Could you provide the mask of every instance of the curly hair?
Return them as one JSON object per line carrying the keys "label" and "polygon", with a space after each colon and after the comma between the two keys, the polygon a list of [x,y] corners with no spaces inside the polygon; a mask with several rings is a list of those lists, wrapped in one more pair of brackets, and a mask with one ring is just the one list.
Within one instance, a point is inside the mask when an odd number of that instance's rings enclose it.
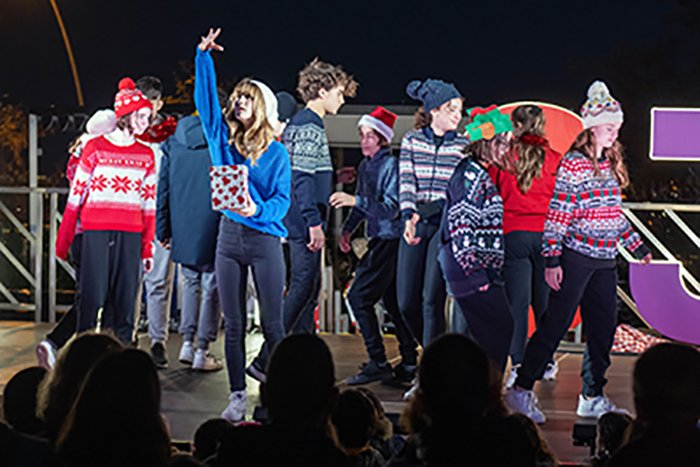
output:
{"label": "curly hair", "polygon": [[515,175],[519,190],[526,195],[532,185],[534,178],[541,178],[545,159],[545,150],[541,145],[533,144],[524,144],[522,137],[529,134],[543,138],[545,134],[544,128],[546,121],[541,108],[534,105],[523,105],[516,108],[510,116],[515,128],[513,144],[505,165],[507,171]]}
{"label": "curly hair", "polygon": [[[253,83],[246,77],[237,84],[229,98],[229,104],[225,109],[225,116],[230,132],[229,144],[233,145],[245,157],[251,159],[251,163],[255,164],[257,159],[263,154],[274,139],[274,130],[267,118],[265,102],[262,92],[258,86]],[[254,122],[247,131],[243,125],[235,116],[235,101],[242,95],[251,97],[253,101],[253,112]]]}
{"label": "curly hair", "polygon": [[321,89],[328,91],[340,86],[344,88],[343,95],[349,97],[354,97],[358,85],[353,76],[348,74],[338,65],[332,65],[322,61],[317,57],[300,72],[297,90],[305,103],[318,98]]}

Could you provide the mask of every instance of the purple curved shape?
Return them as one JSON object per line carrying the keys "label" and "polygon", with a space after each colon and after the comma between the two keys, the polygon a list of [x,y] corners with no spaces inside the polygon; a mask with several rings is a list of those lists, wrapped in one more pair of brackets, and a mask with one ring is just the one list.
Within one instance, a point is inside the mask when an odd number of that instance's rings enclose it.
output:
{"label": "purple curved shape", "polygon": [[642,317],[655,329],[664,335],[675,340],[692,344],[700,345],[700,300],[686,290],[680,276],[680,263],[674,262],[655,261],[646,266],[636,263],[630,263],[630,285],[633,296]]}

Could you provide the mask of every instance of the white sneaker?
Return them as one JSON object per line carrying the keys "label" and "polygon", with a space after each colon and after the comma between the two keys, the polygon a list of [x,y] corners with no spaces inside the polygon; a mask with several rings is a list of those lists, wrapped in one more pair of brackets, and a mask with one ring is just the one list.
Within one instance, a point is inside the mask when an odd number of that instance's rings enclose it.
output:
{"label": "white sneaker", "polygon": [[597,396],[591,399],[588,399],[581,394],[579,397],[578,407],[576,412],[577,416],[584,418],[598,418],[605,414],[605,413],[614,412],[625,414],[630,414],[627,410],[618,408],[608,397],[603,395]]}
{"label": "white sneaker", "polygon": [[52,344],[47,340],[43,340],[37,345],[36,350],[36,354],[39,365],[47,370],[51,370],[55,367],[56,359],[56,350]]}
{"label": "white sneaker", "polygon": [[539,402],[537,397],[532,390],[518,390],[513,387],[506,390],[505,399],[512,412],[520,412],[528,417],[537,424],[541,424],[546,421],[546,417],[539,407]]}
{"label": "white sneaker", "polygon": [[543,375],[542,379],[546,381],[554,381],[558,372],[558,364],[556,360],[552,362],[548,363],[545,371]]}
{"label": "white sneaker", "polygon": [[404,393],[403,398],[403,399],[407,401],[412,400],[415,396],[419,388],[418,378],[416,378],[411,382],[412,386],[409,390]]}
{"label": "white sneaker", "polygon": [[220,360],[206,350],[202,349],[197,349],[192,365],[192,369],[205,372],[218,371],[222,369],[223,365]]}
{"label": "white sneaker", "polygon": [[513,385],[514,384],[516,379],[517,379],[518,374],[517,372],[521,365],[519,364],[514,366],[510,369],[510,373],[505,385],[506,389],[510,389]]}
{"label": "white sneaker", "polygon": [[184,341],[181,347],[178,360],[184,364],[192,364],[195,356],[195,350],[194,352],[193,342],[189,341]]}
{"label": "white sneaker", "polygon": [[246,414],[247,398],[245,390],[232,392],[229,398],[230,402],[227,408],[222,412],[221,417],[233,423],[241,422],[244,419]]}

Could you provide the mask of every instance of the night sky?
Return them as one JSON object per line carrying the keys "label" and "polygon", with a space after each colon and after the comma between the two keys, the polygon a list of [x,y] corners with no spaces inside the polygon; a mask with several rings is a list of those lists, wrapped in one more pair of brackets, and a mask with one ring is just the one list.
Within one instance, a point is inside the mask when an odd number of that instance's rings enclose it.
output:
{"label": "night sky", "polygon": [[[408,103],[404,90],[408,80],[430,76],[455,82],[470,104],[500,103],[524,99],[541,99],[575,108],[583,102],[588,84],[598,78],[606,79],[606,71],[592,64],[599,55],[607,53],[624,40],[640,48],[654,41],[662,32],[668,2],[660,0],[590,0],[585,2],[554,0],[510,1],[360,1],[352,2],[189,0],[150,1],[56,0],[72,43],[88,111],[111,104],[118,80],[124,76],[159,75],[164,81],[166,94],[173,91],[173,74],[180,61],[192,59],[198,38],[212,25],[224,28],[220,40],[227,50],[216,59],[222,79],[250,76],[263,80],[275,90],[294,90],[297,71],[315,56],[344,66],[361,84],[355,103]],[[26,108],[75,109],[77,101],[66,53],[49,0],[3,0],[0,9],[0,47],[3,69],[0,78],[0,96],[13,103],[21,103]],[[614,96],[625,83],[609,82]]]}

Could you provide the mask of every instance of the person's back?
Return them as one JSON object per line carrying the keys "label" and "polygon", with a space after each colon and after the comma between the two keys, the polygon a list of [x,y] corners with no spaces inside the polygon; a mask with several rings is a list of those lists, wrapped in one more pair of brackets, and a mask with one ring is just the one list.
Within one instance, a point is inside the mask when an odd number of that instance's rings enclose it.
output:
{"label": "person's back", "polygon": [[633,466],[684,465],[700,465],[700,431],[696,425],[700,415],[700,353],[694,348],[677,344],[666,343],[657,345],[646,351],[637,361],[634,371],[634,388],[635,404],[638,416],[634,423],[641,434],[625,445],[614,455],[610,462],[611,467]]}
{"label": "person's back", "polygon": [[188,116],[179,121],[175,134],[161,146],[164,154],[163,167],[160,174],[157,216],[157,239],[170,239],[172,252],[172,261],[187,265],[206,265],[213,264],[220,213],[211,209],[211,197],[209,171],[211,159],[199,116]]}

